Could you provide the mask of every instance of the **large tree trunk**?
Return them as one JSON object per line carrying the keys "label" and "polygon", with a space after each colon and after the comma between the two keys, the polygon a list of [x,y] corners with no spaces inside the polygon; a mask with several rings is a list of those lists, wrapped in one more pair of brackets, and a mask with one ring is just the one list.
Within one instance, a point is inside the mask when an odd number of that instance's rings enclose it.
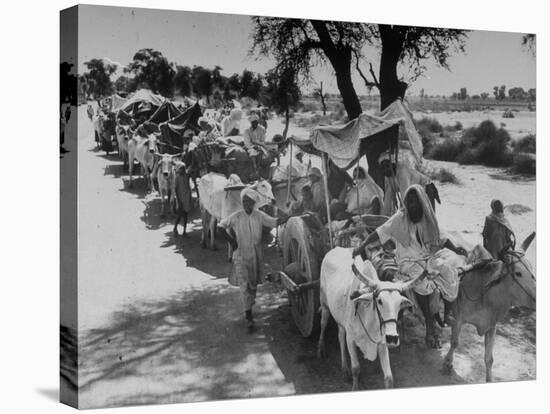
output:
{"label": "large tree trunk", "polygon": [[[397,99],[403,99],[408,85],[404,82],[399,80],[397,73],[397,68],[403,48],[404,36],[404,30],[398,26],[383,25],[379,24],[379,30],[382,44],[382,48],[379,77],[380,103],[380,109],[383,110]],[[388,150],[393,151],[398,141],[398,127],[392,127],[370,141],[367,148],[367,160],[369,167],[369,174],[382,189],[384,189],[384,177],[380,169],[378,159],[382,153]]]}
{"label": "large tree trunk", "polygon": [[348,53],[342,53],[338,58],[333,61],[331,60],[335,69],[337,85],[341,95],[344,106],[348,115],[348,119],[351,120],[357,118],[362,111],[361,105],[353,84],[351,74],[351,51]]}
{"label": "large tree trunk", "polygon": [[351,66],[352,48],[349,46],[335,45],[327,28],[326,22],[318,20],[311,20],[311,24],[319,36],[319,40],[321,47],[334,69],[337,81],[338,88],[342,97],[343,103],[350,120],[357,118],[362,111],[359,99],[353,85],[351,74]]}

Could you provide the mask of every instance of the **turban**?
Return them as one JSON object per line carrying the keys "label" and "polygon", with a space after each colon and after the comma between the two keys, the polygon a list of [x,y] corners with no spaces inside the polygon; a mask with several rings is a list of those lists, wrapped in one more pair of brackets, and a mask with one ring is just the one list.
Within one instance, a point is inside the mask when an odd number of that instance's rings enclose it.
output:
{"label": "turban", "polygon": [[244,197],[247,197],[254,201],[255,204],[257,204],[259,200],[258,199],[258,195],[255,191],[248,187],[244,189],[243,189],[240,194],[241,200],[242,202],[244,199]]}
{"label": "turban", "polygon": [[199,125],[201,123],[208,123],[209,121],[209,119],[205,116],[201,116],[198,120]]}

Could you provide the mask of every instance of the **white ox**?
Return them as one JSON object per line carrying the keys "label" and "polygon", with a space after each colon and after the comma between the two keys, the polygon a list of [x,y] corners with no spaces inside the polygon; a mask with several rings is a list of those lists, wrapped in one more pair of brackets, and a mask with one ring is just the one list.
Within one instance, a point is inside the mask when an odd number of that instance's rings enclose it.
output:
{"label": "white ox", "polygon": [[[212,172],[203,176],[197,183],[200,196],[200,201],[202,221],[203,226],[202,229],[201,246],[206,247],[209,239],[208,247],[215,251],[215,231],[218,221],[241,209],[242,205],[240,194],[245,187],[243,184],[231,187],[235,183],[240,183],[240,179],[233,173],[228,180],[224,175]],[[255,191],[258,201],[255,207],[256,209],[274,202],[271,186],[266,180],[259,180],[252,184],[245,186]],[[229,259],[231,256],[231,252],[229,252]]]}
{"label": "white ox", "polygon": [[132,134],[132,131],[129,126],[123,125],[117,125],[115,130],[116,134],[116,137],[118,145],[118,151],[119,155],[123,161],[123,166],[126,166],[128,163],[129,154],[128,147],[129,140]]}
{"label": "white ox", "polygon": [[157,153],[156,136],[150,133],[147,137],[143,137],[135,133],[134,136],[128,141],[129,167],[129,186],[132,187],[134,160],[138,161],[141,167],[143,177],[146,181],[147,188],[152,191],[154,189],[153,178],[153,171],[155,164],[156,156],[155,158],[155,153]]}
{"label": "white ox", "polygon": [[393,378],[390,365],[388,348],[399,346],[399,337],[397,329],[398,314],[401,309],[414,306],[401,293],[412,286],[416,280],[404,283],[384,282],[380,281],[372,264],[368,261],[362,262],[359,255],[354,262],[352,255],[352,249],[337,247],[326,253],[321,266],[320,279],[321,331],[318,346],[318,357],[323,357],[325,353],[324,335],[330,314],[338,324],[338,337],[340,346],[342,371],[346,374],[350,373],[346,355],[346,348],[349,353],[351,361],[351,373],[353,380],[353,390],[357,390],[360,367],[356,346],[361,350],[365,358],[372,361],[379,357],[386,388],[393,387]]}
{"label": "white ox", "polygon": [[181,154],[160,154],[156,153],[155,155],[158,160],[156,172],[159,193],[162,201],[162,212],[161,217],[165,217],[167,206],[172,205],[175,195],[175,184],[176,166],[182,163],[177,161],[181,156]]}

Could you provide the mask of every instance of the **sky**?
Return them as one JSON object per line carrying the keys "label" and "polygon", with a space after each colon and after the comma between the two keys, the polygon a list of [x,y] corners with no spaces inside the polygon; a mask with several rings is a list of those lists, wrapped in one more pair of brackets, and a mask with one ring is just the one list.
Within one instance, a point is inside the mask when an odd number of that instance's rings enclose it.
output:
{"label": "sky", "polygon": [[[219,65],[223,68],[222,75],[229,76],[234,73],[241,73],[245,68],[255,72],[264,73],[275,65],[271,58],[249,56],[252,26],[249,16],[146,9],[80,5],[79,17],[79,72],[85,72],[84,62],[94,58],[102,58],[125,65],[131,61],[135,52],[142,48],[152,48],[160,51],[171,62],[187,66],[199,65],[209,68]],[[493,86],[501,85],[522,87],[526,90],[535,87],[536,77],[536,64],[534,56],[521,45],[521,33],[474,31],[469,33],[464,53],[454,55],[449,59],[450,71],[439,67],[432,61],[425,61],[426,70],[423,76],[410,85],[408,93],[415,95],[422,89],[429,95],[449,95],[465,86],[470,95],[486,92],[492,93]],[[336,82],[331,69],[326,67],[318,67],[313,70],[314,84],[303,87],[306,92],[322,81],[326,92],[337,92]],[[360,76],[355,73],[353,81],[358,94],[367,94]],[[377,53],[366,50],[367,56],[372,56],[374,68],[378,66]],[[368,66],[366,62],[362,66],[366,73]]]}

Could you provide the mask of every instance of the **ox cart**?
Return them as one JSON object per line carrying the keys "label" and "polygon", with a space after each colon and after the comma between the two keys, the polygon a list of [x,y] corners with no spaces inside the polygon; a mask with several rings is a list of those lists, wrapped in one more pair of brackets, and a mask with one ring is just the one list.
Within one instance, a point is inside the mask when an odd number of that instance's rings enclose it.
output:
{"label": "ox cart", "polygon": [[[270,280],[280,284],[287,291],[292,317],[298,329],[304,337],[312,336],[318,329],[320,320],[318,314],[320,302],[319,292],[321,263],[326,253],[335,246],[348,247],[352,246],[350,239],[354,236],[365,237],[386,221],[388,217],[377,215],[362,215],[354,217],[353,225],[344,230],[334,231],[329,213],[327,223],[322,223],[317,216],[310,214],[290,217],[282,231],[281,241],[282,255],[282,269],[270,275]],[[389,149],[397,162],[398,147],[403,146],[410,150],[415,157],[422,157],[422,140],[414,128],[410,114],[401,101],[397,101],[379,116],[371,116],[363,113],[356,119],[342,126],[320,126],[314,129],[308,139],[290,138],[290,157],[292,161],[292,148],[296,146],[306,153],[321,157],[326,208],[330,212],[331,181],[338,175],[358,164],[360,159],[365,155],[370,165],[373,152],[380,152]],[[391,133],[390,129],[402,127],[399,135]],[[405,145],[399,145],[398,138],[405,141]],[[289,194],[291,182],[290,178],[288,182]]]}

